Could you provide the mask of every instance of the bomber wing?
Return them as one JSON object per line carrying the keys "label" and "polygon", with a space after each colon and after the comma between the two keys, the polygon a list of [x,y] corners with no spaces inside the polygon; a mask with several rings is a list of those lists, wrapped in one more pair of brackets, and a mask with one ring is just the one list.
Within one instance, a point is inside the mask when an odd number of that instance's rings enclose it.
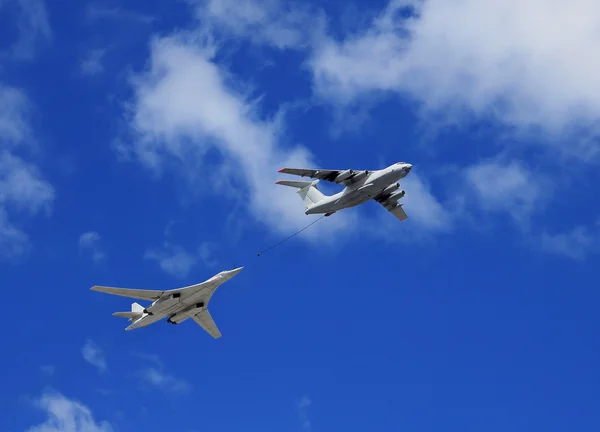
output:
{"label": "bomber wing", "polygon": [[[120,296],[143,300],[154,301],[164,296],[171,296],[180,293],[184,297],[202,290],[208,293],[209,298],[216,288],[223,282],[239,272],[241,268],[226,272],[222,272],[210,279],[206,281],[196,284],[180,288],[168,290],[150,290],[140,289],[122,288],[103,286],[93,286],[91,290]],[[227,276],[229,273],[231,276]]]}
{"label": "bomber wing", "polygon": [[192,317],[193,320],[214,338],[216,339],[221,337],[221,334],[219,330],[207,309],[203,309],[203,310]]}
{"label": "bomber wing", "polygon": [[358,176],[363,176],[370,173],[366,170],[336,170],[314,169],[292,168],[282,168],[277,172],[293,175],[312,178],[340,184],[353,179]]}
{"label": "bomber wing", "polygon": [[185,288],[169,290],[149,290],[139,289],[121,288],[102,286],[93,286],[91,290],[124,297],[150,301],[155,301],[164,295],[167,296],[182,292]]}

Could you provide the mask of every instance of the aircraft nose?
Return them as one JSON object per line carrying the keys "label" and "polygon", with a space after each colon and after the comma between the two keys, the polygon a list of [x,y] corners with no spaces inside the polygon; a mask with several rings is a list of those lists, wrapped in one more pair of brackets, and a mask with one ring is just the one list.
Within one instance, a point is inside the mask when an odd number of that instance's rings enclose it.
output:
{"label": "aircraft nose", "polygon": [[410,170],[412,169],[412,164],[406,164],[404,167],[404,168],[407,173],[411,171]]}

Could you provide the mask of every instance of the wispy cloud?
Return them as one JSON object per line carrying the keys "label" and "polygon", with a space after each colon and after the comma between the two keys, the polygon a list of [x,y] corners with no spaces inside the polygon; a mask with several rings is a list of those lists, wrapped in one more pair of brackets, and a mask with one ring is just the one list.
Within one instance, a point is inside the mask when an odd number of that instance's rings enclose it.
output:
{"label": "wispy cloud", "polygon": [[600,252],[600,220],[593,227],[579,226],[567,231],[560,233],[543,233],[539,241],[539,246],[545,251],[549,253],[565,256],[577,260],[584,260],[588,254]]}
{"label": "wispy cloud", "polygon": [[24,93],[17,89],[4,86],[0,82],[0,257],[6,259],[15,259],[25,254],[31,247],[27,234],[20,229],[14,221],[16,214],[32,216],[41,212],[49,214],[55,195],[55,191],[33,163],[25,160],[19,153],[26,153],[31,147],[34,135],[29,122],[30,103]]}
{"label": "wispy cloud", "polygon": [[112,426],[106,421],[97,422],[94,418],[91,410],[80,402],[76,400],[69,399],[59,393],[53,392],[47,392],[40,397],[36,402],[36,406],[47,414],[47,418],[43,423],[27,428],[25,432],[113,432]]}
{"label": "wispy cloud", "polygon": [[95,262],[99,262],[105,258],[105,254],[102,250],[100,246],[101,238],[97,232],[93,231],[89,231],[81,235],[79,239],[79,247],[80,251],[90,251],[92,258]]}
{"label": "wispy cloud", "polygon": [[0,8],[6,8],[5,12],[12,13],[18,31],[15,41],[10,48],[9,52],[3,53],[17,60],[31,60],[36,53],[39,47],[44,45],[52,40],[52,31],[50,26],[45,4],[43,0],[5,0],[0,3]]}
{"label": "wispy cloud", "polygon": [[158,248],[146,251],[144,258],[157,261],[162,269],[173,276],[179,278],[185,278],[198,261],[198,257],[190,253],[180,246],[166,243],[162,248]]}
{"label": "wispy cloud", "polygon": [[167,226],[164,233],[165,240],[162,247],[153,248],[145,252],[144,258],[156,261],[164,271],[178,278],[185,278],[194,267],[200,263],[208,267],[213,267],[219,262],[216,258],[216,245],[207,241],[203,242],[193,251],[189,251],[179,245],[173,244],[169,239],[173,237],[172,231],[175,224],[172,220]]}
{"label": "wispy cloud", "polygon": [[308,409],[312,403],[311,399],[307,396],[304,396],[298,401],[297,408],[302,429],[306,432],[310,432],[312,430],[310,421],[308,417],[308,412],[307,414]]}
{"label": "wispy cloud", "polygon": [[169,393],[186,393],[191,391],[191,385],[186,381],[164,372],[164,366],[159,356],[150,354],[136,353],[137,356],[149,362],[153,363],[153,366],[143,368],[139,375],[140,379],[145,383]]}
{"label": "wispy cloud", "polygon": [[150,367],[142,370],[142,378],[145,382],[166,392],[175,393],[186,393],[191,390],[191,386],[187,381],[177,378],[162,371],[156,368]]}
{"label": "wispy cloud", "polygon": [[156,19],[152,17],[133,10],[123,8],[119,6],[115,7],[106,7],[101,5],[100,2],[89,2],[86,7],[86,18],[90,23],[99,20],[115,20],[134,21],[146,24],[151,23]]}
{"label": "wispy cloud", "polygon": [[14,147],[32,139],[32,133],[29,122],[29,116],[31,108],[29,100],[23,92],[16,88],[3,85],[0,82],[0,139],[2,143],[1,147]]}
{"label": "wispy cloud", "polygon": [[[588,55],[600,42],[600,35],[592,30],[600,24],[600,4],[590,0],[579,0],[549,8],[546,0],[533,0],[525,8],[521,1],[486,2],[467,0],[454,5],[442,0],[420,1],[392,0],[366,30],[346,36],[342,41],[329,35],[315,45],[310,63],[313,74],[316,93],[322,98],[337,104],[348,104],[361,98],[385,92],[410,97],[420,103],[423,114],[454,123],[468,121],[474,118],[491,117],[521,132],[542,133],[547,144],[584,159],[597,155],[599,150],[597,143],[581,138],[591,134],[597,137],[599,132],[597,119],[600,115],[600,91],[596,73],[600,66],[600,60]],[[579,138],[565,143],[563,139],[573,133]]]}
{"label": "wispy cloud", "polygon": [[82,349],[82,355],[85,360],[89,363],[97,368],[100,372],[104,372],[107,368],[106,360],[104,354],[103,350],[91,340],[87,339]]}
{"label": "wispy cloud", "polygon": [[465,171],[466,180],[484,210],[507,212],[518,224],[527,224],[531,215],[537,210],[541,210],[541,206],[551,198],[552,184],[544,176],[535,173],[521,162],[514,160],[510,161],[499,159],[495,160],[485,160],[468,167]]}
{"label": "wispy cloud", "polygon": [[[235,89],[239,86],[228,71],[215,62],[216,49],[202,30],[194,33],[154,39],[151,46],[151,61],[149,70],[135,77],[134,84],[135,96],[129,121],[132,138],[120,147],[121,155],[126,155],[156,172],[176,166],[191,178],[204,184],[208,181],[228,179],[226,183],[211,184],[217,192],[249,203],[250,213],[255,219],[277,230],[286,232],[304,226],[313,219],[305,215],[297,195],[274,185],[278,177],[277,170],[283,166],[312,166],[317,164],[304,147],[285,145],[281,116],[271,119],[261,118],[257,104]],[[314,238],[333,235],[351,222],[347,213],[338,217],[323,230],[316,226],[308,235]],[[209,176],[204,160],[209,149],[217,149],[225,159],[220,165],[211,160]],[[235,177],[226,174],[235,171]]]}
{"label": "wispy cloud", "polygon": [[269,0],[258,2],[254,0],[209,0],[197,2],[196,15],[201,23],[217,33],[224,31],[230,34],[252,38],[253,42],[267,44],[279,49],[294,48],[309,48],[312,38],[323,33],[325,25],[325,16],[313,8],[304,3],[296,2],[283,2],[279,0]]}
{"label": "wispy cloud", "polygon": [[107,49],[101,48],[89,50],[86,54],[80,65],[81,72],[86,75],[94,76],[99,74],[104,71],[103,60]]}

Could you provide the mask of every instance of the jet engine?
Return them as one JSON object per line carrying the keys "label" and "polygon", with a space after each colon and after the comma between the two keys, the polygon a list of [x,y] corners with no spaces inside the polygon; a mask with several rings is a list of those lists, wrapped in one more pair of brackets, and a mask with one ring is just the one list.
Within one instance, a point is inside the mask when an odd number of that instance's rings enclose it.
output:
{"label": "jet engine", "polygon": [[350,169],[351,170],[346,170],[342,172],[335,178],[335,182],[338,183],[340,183],[346,180],[351,177],[354,173],[354,171]]}
{"label": "jet engine", "polygon": [[352,182],[355,182],[360,180],[368,176],[369,175],[369,171],[361,171],[353,176],[352,178]]}
{"label": "jet engine", "polygon": [[395,184],[390,185],[387,187],[382,191],[380,196],[385,197],[390,195],[394,192],[399,189],[400,185],[399,183],[395,183]]}
{"label": "jet engine", "polygon": [[403,190],[399,190],[391,194],[387,199],[387,201],[390,202],[396,201],[405,196],[405,191]]}

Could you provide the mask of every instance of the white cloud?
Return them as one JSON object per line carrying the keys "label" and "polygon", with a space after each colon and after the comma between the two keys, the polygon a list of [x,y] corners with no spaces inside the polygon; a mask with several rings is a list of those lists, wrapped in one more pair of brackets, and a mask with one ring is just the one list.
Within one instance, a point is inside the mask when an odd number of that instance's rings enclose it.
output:
{"label": "white cloud", "polygon": [[[260,117],[256,103],[251,102],[234,88],[239,87],[229,73],[214,62],[215,48],[206,42],[206,34],[201,32],[155,39],[151,47],[151,62],[149,70],[134,78],[135,97],[130,118],[130,128],[134,136],[133,145],[123,145],[120,150],[156,171],[175,163],[180,173],[184,167],[187,174],[199,183],[208,183],[219,193],[232,195],[249,202],[251,214],[258,220],[284,233],[304,226],[315,218],[305,216],[302,202],[293,191],[273,184],[279,178],[277,170],[283,166],[312,166],[316,164],[309,152],[301,147],[282,146],[283,137],[280,117],[268,121]],[[350,217],[346,214],[338,217],[323,230],[317,226],[306,234],[311,237],[321,239],[325,233],[332,235],[338,230],[348,226]],[[210,171],[202,162],[208,149],[217,149],[225,160],[220,167],[211,160]]]}
{"label": "white cloud", "polygon": [[209,0],[197,2],[196,15],[203,25],[209,25],[213,31],[224,30],[232,35],[250,37],[254,42],[268,44],[280,49],[306,47],[310,46],[311,40],[322,33],[324,28],[324,17],[305,4],[289,2],[283,2],[279,0],[264,0],[259,3],[254,0]]}
{"label": "white cloud", "polygon": [[497,159],[480,162],[467,168],[465,172],[467,182],[474,192],[483,208],[490,211],[503,211],[509,213],[518,223],[525,223],[535,210],[539,210],[543,203],[552,195],[550,183],[543,177],[532,172],[520,162]]}
{"label": "white cloud", "polygon": [[186,251],[183,247],[166,243],[163,248],[150,250],[145,253],[144,258],[149,259],[156,260],[164,271],[175,277],[181,278],[185,278],[198,261],[198,257]]}
{"label": "white cloud", "polygon": [[0,137],[1,143],[0,147],[13,147],[31,139],[31,132],[28,120],[30,105],[26,95],[18,89],[11,87],[5,86],[0,83]]}
{"label": "white cloud", "polygon": [[[518,0],[489,1],[467,0],[448,2],[443,0],[413,1],[392,1],[368,29],[358,34],[349,35],[342,42],[328,36],[315,46],[310,64],[314,75],[315,91],[321,96],[336,103],[345,104],[367,95],[385,92],[407,95],[420,103],[425,111],[453,117],[462,113],[494,116],[506,124],[522,131],[541,130],[547,137],[562,138],[567,133],[577,131],[596,135],[600,113],[600,82],[597,77],[600,66],[600,59],[591,55],[600,43],[600,4],[594,0],[576,0],[566,3],[544,0],[532,0],[525,3]],[[566,151],[587,159],[597,153],[598,146],[595,140],[554,142]]]}
{"label": "white cloud", "polygon": [[136,352],[134,355],[154,364],[154,366],[146,367],[140,371],[139,378],[145,383],[158,388],[166,392],[175,393],[186,393],[191,390],[191,386],[187,381],[165,373],[163,364],[159,356],[151,354]]}
{"label": "white cloud", "polygon": [[26,429],[26,432],[112,432],[114,428],[107,422],[96,422],[90,409],[78,401],[69,399],[58,393],[45,393],[37,402],[37,406],[47,414],[48,418],[42,423]]}
{"label": "white cloud", "polygon": [[30,249],[29,238],[25,233],[10,223],[7,217],[5,209],[0,206],[0,257],[7,260],[12,260],[25,254]]}
{"label": "white cloud", "polygon": [[[145,253],[144,258],[157,261],[163,270],[175,277],[182,278],[186,277],[194,266],[200,262],[209,267],[213,267],[219,262],[216,258],[216,245],[210,242],[205,241],[200,243],[195,252],[189,252],[180,245],[172,244],[169,240],[165,240],[162,247],[150,249]],[[172,220],[167,226],[164,233],[165,239],[171,238],[171,232],[175,223]]]}
{"label": "white cloud", "polygon": [[107,366],[103,350],[92,341],[93,340],[87,339],[82,349],[82,354],[84,359],[89,363],[97,368],[100,372],[104,372],[106,370]]}
{"label": "white cloud", "polygon": [[600,251],[600,223],[591,229],[589,227],[579,226],[565,232],[552,234],[546,233],[542,234],[539,245],[546,252],[564,256],[577,260],[583,260],[588,254]]}
{"label": "white cloud", "polygon": [[42,211],[49,215],[55,192],[51,185],[44,179],[36,166],[16,153],[30,150],[33,137],[28,117],[30,109],[30,105],[26,96],[20,90],[0,85],[0,256],[4,259],[15,259],[25,254],[31,247],[28,237],[14,222],[14,213],[24,212],[32,216]]}
{"label": "white cloud", "polygon": [[406,190],[406,194],[402,201],[406,212],[410,213],[411,223],[428,232],[437,232],[449,230],[451,228],[453,213],[452,208],[456,208],[456,202],[450,207],[446,207],[436,199],[432,193],[428,184],[416,173],[412,173],[402,181],[402,188]]}
{"label": "white cloud", "polygon": [[166,392],[175,393],[186,393],[190,391],[191,387],[188,382],[165,373],[161,369],[150,367],[142,370],[142,378],[145,382]]}
{"label": "white cloud", "polygon": [[105,258],[105,254],[100,247],[100,243],[101,239],[99,234],[95,231],[91,231],[82,234],[79,239],[79,247],[81,251],[90,251],[92,258],[95,262],[99,262]]}
{"label": "white cloud", "polygon": [[[52,33],[47,14],[44,1],[42,0],[6,0],[0,3],[0,8],[5,7],[9,7],[8,12],[16,12],[14,21],[17,27],[18,32],[16,40],[10,49],[10,55],[14,58],[21,60],[31,60],[34,56],[39,46],[49,42],[52,38]],[[10,10],[14,6],[18,8]]]}
{"label": "white cloud", "polygon": [[0,150],[0,204],[9,204],[20,210],[25,210],[33,214],[43,210],[50,212],[50,204],[54,198],[54,191],[50,184],[42,178],[37,168],[33,165],[14,155],[9,152]]}

